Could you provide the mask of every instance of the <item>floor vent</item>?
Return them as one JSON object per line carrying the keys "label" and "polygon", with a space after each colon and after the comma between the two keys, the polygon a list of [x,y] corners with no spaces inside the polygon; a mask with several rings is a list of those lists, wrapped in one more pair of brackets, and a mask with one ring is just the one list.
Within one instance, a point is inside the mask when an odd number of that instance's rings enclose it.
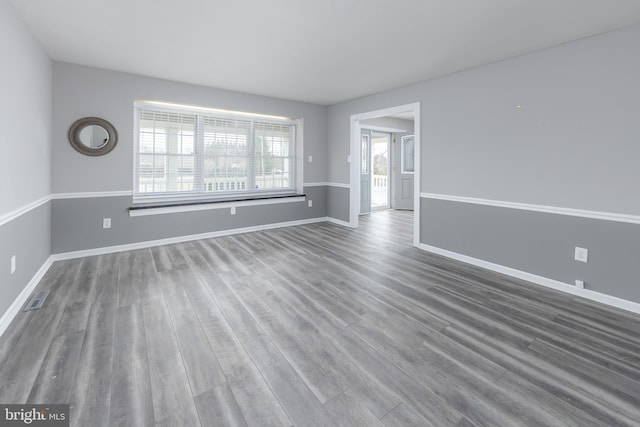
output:
{"label": "floor vent", "polygon": [[29,301],[23,311],[28,311],[40,309],[43,305],[49,293],[49,291],[43,291],[34,295]]}

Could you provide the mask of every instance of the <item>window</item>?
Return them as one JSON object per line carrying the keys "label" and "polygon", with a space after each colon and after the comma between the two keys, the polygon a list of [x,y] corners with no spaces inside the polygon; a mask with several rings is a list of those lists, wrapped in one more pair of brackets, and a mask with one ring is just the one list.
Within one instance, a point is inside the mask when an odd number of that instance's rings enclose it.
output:
{"label": "window", "polygon": [[368,174],[369,166],[369,135],[363,134],[361,137],[361,145],[362,143],[361,154],[362,157],[361,162],[361,174]]}
{"label": "window", "polygon": [[401,173],[406,174],[410,174],[414,173],[414,135],[410,135],[401,137]]}
{"label": "window", "polygon": [[300,193],[302,189],[300,163],[296,155],[301,153],[301,121],[284,118],[149,102],[135,102],[134,181],[134,201],[141,202],[208,199],[215,200],[231,200],[256,196],[283,195]]}

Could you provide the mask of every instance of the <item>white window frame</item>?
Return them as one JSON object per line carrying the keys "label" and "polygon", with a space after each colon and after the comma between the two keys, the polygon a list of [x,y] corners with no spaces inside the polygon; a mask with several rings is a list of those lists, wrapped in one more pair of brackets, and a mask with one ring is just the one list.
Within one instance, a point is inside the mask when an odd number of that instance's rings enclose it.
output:
{"label": "white window frame", "polygon": [[[293,196],[303,194],[304,163],[303,142],[303,119],[218,109],[153,101],[134,101],[133,184],[133,205],[140,204],[184,203],[195,202],[199,203],[208,201],[215,202],[246,200],[254,198],[267,199],[271,197]],[[228,192],[223,194],[216,194],[204,190],[187,192],[172,192],[147,194],[139,192],[139,146],[140,142],[139,115],[139,110],[150,110],[165,113],[185,113],[222,119],[254,121],[260,123],[271,123],[281,125],[291,125],[295,127],[295,155],[293,168],[295,172],[295,189]],[[196,152],[203,152],[201,145],[200,136],[197,136],[193,144],[197,147]],[[203,135],[202,121],[198,119],[196,134]],[[195,175],[195,180],[201,180],[203,176]]]}

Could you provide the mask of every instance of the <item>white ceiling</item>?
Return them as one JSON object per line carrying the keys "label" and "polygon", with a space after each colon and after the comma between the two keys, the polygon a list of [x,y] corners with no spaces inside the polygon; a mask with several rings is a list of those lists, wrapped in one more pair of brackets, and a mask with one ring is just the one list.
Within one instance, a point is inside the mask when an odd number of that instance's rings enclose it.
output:
{"label": "white ceiling", "polygon": [[436,77],[640,22],[640,0],[303,0],[10,0],[53,59],[86,65],[245,92],[327,105]]}

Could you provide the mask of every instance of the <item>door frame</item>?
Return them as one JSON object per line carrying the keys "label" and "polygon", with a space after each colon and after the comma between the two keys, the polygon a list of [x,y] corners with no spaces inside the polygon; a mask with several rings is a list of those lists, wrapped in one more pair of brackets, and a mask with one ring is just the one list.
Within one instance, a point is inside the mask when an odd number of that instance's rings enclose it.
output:
{"label": "door frame", "polygon": [[413,111],[414,119],[415,153],[414,195],[413,246],[419,246],[420,240],[420,203],[421,137],[421,127],[420,102],[412,103],[368,112],[356,114],[350,116],[350,178],[351,185],[350,198],[350,216],[349,225],[353,228],[357,228],[359,223],[360,201],[360,161],[361,155],[360,150],[360,138],[361,128],[371,128],[364,125],[361,126],[360,121],[368,119],[378,118],[405,112]]}

